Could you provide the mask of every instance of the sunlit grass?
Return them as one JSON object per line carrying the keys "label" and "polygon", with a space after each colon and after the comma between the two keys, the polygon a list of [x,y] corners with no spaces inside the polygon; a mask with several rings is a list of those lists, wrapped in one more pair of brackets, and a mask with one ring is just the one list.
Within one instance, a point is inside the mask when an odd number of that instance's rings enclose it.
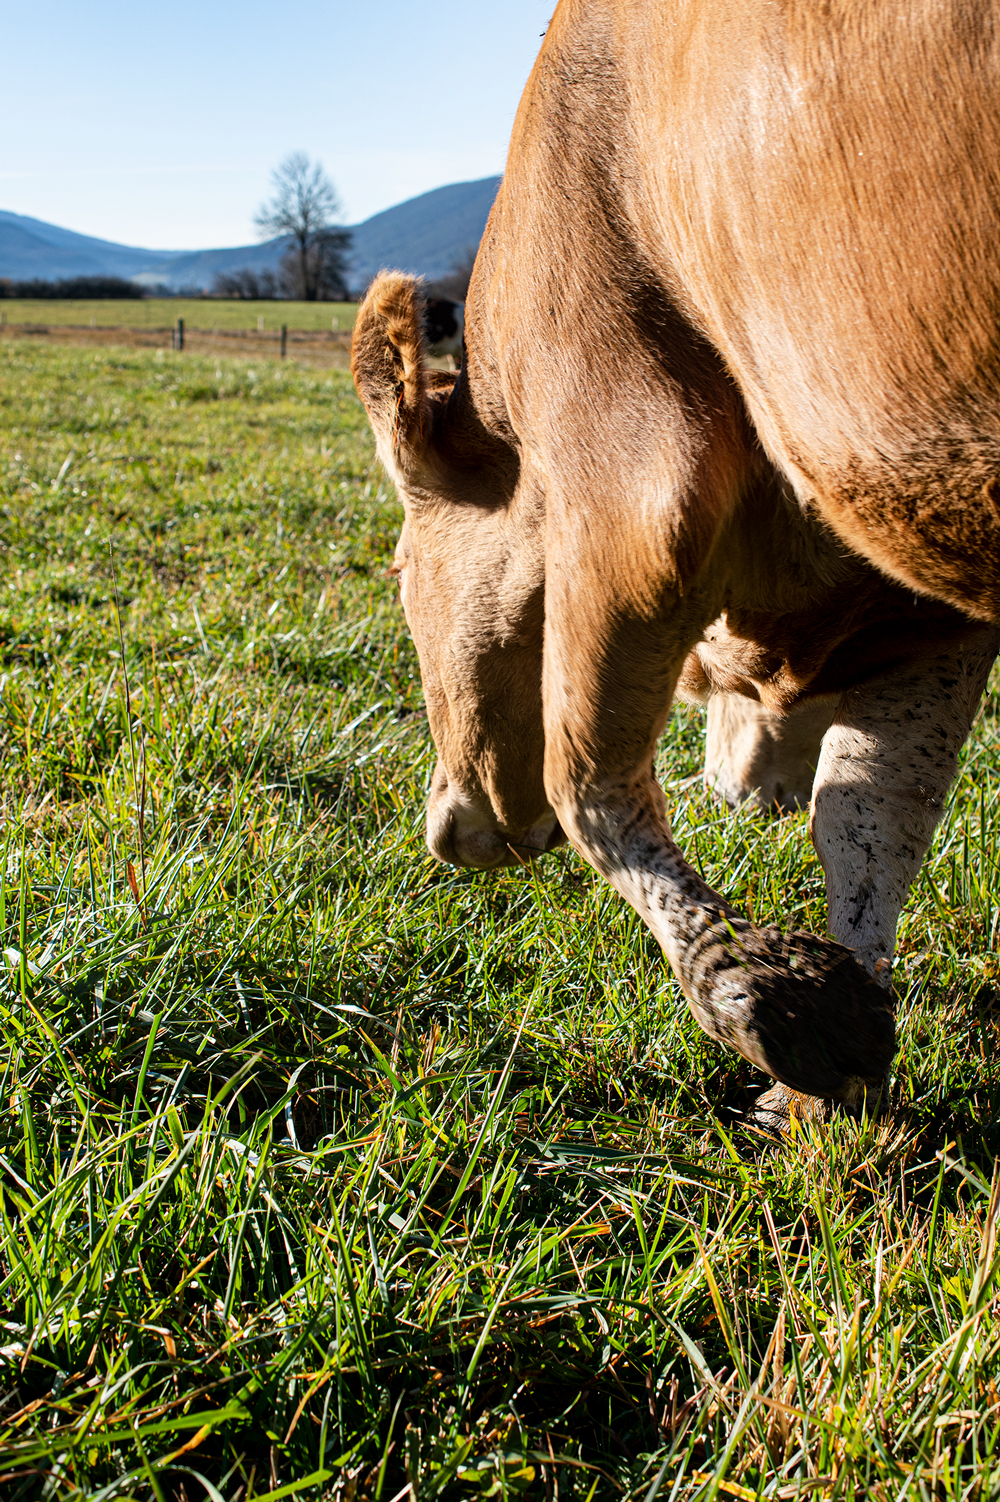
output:
{"label": "sunlit grass", "polygon": [[[422,847],[423,800],[433,761],[413,655],[386,570],[399,519],[346,376],[273,363],[2,346],[0,534],[7,566],[1,599],[0,753],[4,770],[0,870],[2,1412],[0,1484],[10,1498],[476,1497],[993,1497],[1000,1490],[995,1156],[997,1151],[996,697],[988,702],[901,931],[899,1052],[890,1120],[804,1132],[777,1152],[740,1125],[764,1078],[702,1038],[639,920],[569,851],[530,871],[484,876],[435,866]],[[660,754],[677,836],[701,870],[758,919],[824,927],[823,883],[802,816],[779,823],[723,813],[689,780],[700,766],[700,715],[677,712]]]}

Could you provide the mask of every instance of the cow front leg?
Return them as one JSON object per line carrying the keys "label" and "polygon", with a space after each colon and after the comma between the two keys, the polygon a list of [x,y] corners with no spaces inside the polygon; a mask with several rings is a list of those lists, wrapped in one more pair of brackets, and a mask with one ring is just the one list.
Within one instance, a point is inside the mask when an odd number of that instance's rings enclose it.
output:
{"label": "cow front leg", "polygon": [[561,571],[547,582],[544,686],[546,743],[545,774],[547,797],[570,841],[634,907],[660,942],[701,1028],[783,1083],[807,1094],[839,1099],[880,1083],[894,1051],[894,1024],[883,992],[839,943],[809,934],[756,929],[688,864],[671,836],[662,792],[653,775],[653,754],[685,655],[703,625],[692,591],[643,617],[636,608],[626,613],[624,591],[607,596],[600,561],[580,559],[574,572]]}
{"label": "cow front leg", "polygon": [[[830,932],[853,953],[866,972],[891,994],[891,970],[899,915],[942,814],[946,796],[955,776],[959,752],[967,737],[1000,644],[1000,634],[993,628],[977,629],[953,648],[882,676],[844,695],[824,740],[818,764],[811,809],[811,834],[826,876]],[[827,1100],[803,1098],[779,1086],[758,1099],[754,1113],[759,1124],[783,1131],[792,1112],[804,1118],[825,1120],[831,1106]],[[859,1094],[843,1102],[856,1112],[864,1102]]]}

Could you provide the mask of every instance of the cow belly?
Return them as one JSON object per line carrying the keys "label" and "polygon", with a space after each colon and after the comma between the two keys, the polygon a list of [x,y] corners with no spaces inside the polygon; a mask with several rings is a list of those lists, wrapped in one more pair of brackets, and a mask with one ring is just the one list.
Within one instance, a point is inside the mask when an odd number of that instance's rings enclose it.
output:
{"label": "cow belly", "polygon": [[[631,212],[640,237],[736,377],[759,437],[780,469],[850,546],[897,580],[985,619],[1000,619],[1000,90],[1000,61],[989,6],[944,5],[935,0],[904,0],[901,13],[835,0],[812,25],[806,7],[749,0],[736,7],[719,0],[678,0],[656,52],[628,46],[639,157],[646,162],[631,191]],[[634,26],[641,13],[648,30],[650,5],[619,6]]]}
{"label": "cow belly", "polygon": [[848,471],[821,499],[821,511],[834,529],[850,546],[898,580],[985,621],[1000,622],[1000,455],[983,459],[972,444],[953,452],[955,458],[915,455],[909,468],[885,467],[879,472]]}
{"label": "cow belly", "polygon": [[966,638],[972,628],[967,616],[932,602],[917,599],[873,576],[867,599],[852,599],[847,591],[809,611],[777,616],[758,611],[724,614],[707,628],[703,639],[687,658],[678,684],[677,696],[689,702],[706,703],[713,693],[736,694],[758,702],[773,713],[784,714],[807,700],[837,694],[925,655],[931,648],[943,649]]}

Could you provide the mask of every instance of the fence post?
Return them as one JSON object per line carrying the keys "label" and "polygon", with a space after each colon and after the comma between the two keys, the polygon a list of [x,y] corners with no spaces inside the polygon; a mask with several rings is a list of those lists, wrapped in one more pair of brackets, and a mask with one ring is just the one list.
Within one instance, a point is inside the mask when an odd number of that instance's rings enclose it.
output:
{"label": "fence post", "polygon": [[184,319],[180,317],[177,319],[176,334],[176,349],[183,352],[184,344]]}
{"label": "fence post", "polygon": [[281,333],[280,352],[281,358],[286,358],[287,342],[287,324],[281,324]]}

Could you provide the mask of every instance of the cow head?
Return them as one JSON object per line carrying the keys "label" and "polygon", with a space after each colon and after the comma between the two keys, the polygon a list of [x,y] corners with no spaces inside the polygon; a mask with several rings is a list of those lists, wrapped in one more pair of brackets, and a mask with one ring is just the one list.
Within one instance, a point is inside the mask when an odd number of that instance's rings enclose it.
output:
{"label": "cow head", "polygon": [[551,847],[562,838],[543,787],[542,669],[543,579],[540,498],[524,475],[512,440],[482,420],[470,395],[467,368],[457,375],[426,369],[420,286],[410,277],[385,273],[375,280],[358,312],[352,348],[352,371],[376,437],[379,455],[402,497],[405,517],[394,564],[407,621],[417,647],[430,725],[439,756],[428,803],[427,844],[437,859],[484,869],[518,862]]}

